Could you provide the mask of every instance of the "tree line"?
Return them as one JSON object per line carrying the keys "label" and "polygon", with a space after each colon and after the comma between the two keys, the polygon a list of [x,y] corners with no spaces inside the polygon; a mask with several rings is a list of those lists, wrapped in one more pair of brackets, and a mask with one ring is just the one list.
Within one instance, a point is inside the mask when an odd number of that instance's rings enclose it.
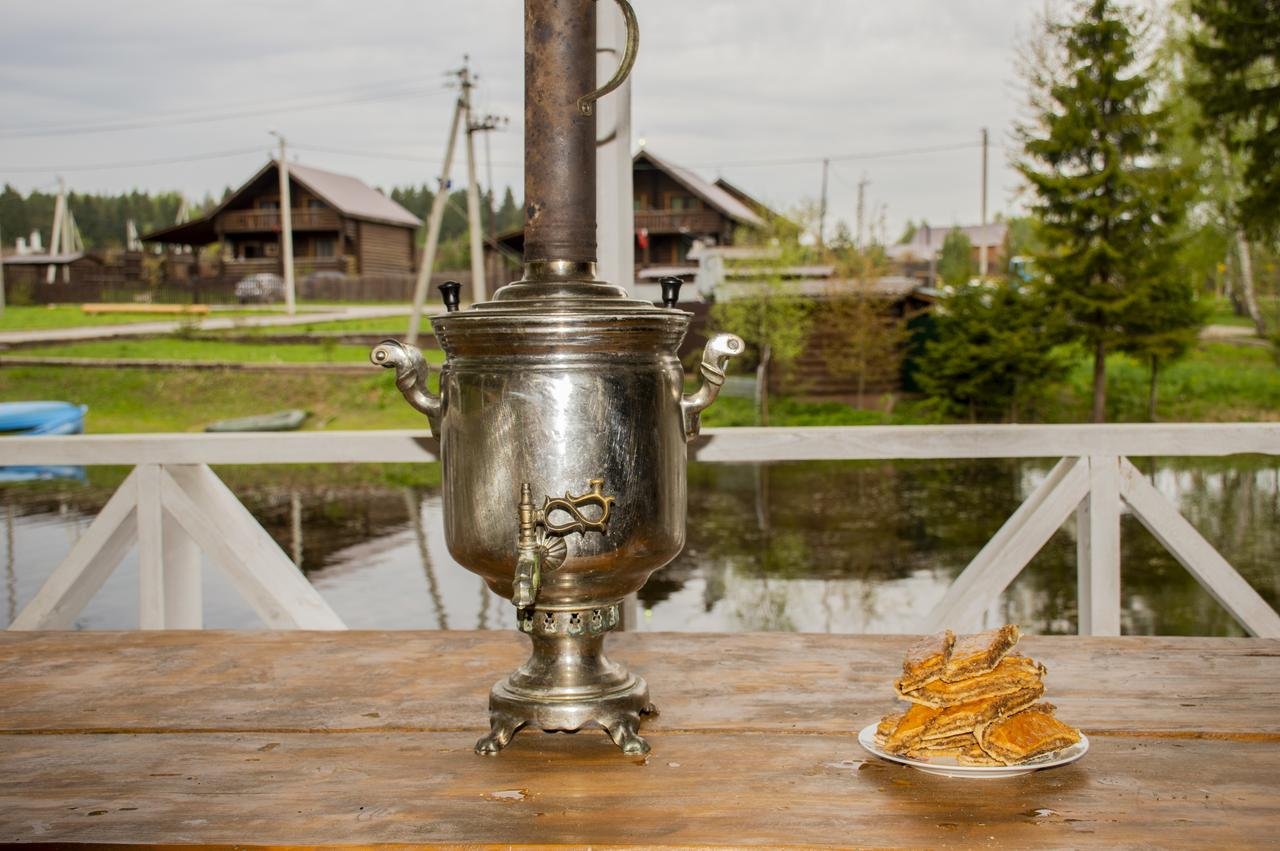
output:
{"label": "tree line", "polygon": [[[120,249],[125,246],[128,221],[132,220],[140,234],[175,224],[184,198],[176,191],[147,192],[134,190],[126,193],[110,194],[68,192],[68,204],[87,250],[101,252]],[[28,238],[33,231],[39,232],[42,245],[48,249],[57,192],[36,189],[24,195],[7,183],[0,192],[0,226],[7,252],[11,252],[16,238]],[[469,248],[466,236],[466,190],[451,192],[442,223],[438,268],[466,268],[469,264]],[[393,188],[387,195],[425,221],[435,195],[426,185]],[[508,186],[501,202],[493,207],[498,233],[522,226],[523,214]],[[190,217],[195,217],[212,208],[231,193],[229,186],[217,199],[210,194],[189,208]],[[486,194],[482,199],[481,208],[484,232],[488,233],[492,198]]]}

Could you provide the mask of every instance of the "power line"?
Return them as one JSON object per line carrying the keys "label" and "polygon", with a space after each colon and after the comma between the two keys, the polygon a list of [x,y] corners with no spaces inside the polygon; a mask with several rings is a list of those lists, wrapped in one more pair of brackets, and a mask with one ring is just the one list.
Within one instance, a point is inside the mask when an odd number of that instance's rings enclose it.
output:
{"label": "power line", "polygon": [[824,156],[820,155],[790,158],[694,163],[687,165],[704,168],[775,166],[820,164],[824,161],[836,162],[877,159],[958,151],[980,147],[981,142],[965,142],[945,145],[915,148],[902,148]]}
{"label": "power line", "polygon": [[72,172],[106,170],[129,168],[139,168],[223,158],[263,152],[264,146],[253,146],[255,147],[226,150],[186,156],[169,158],[93,164],[14,167],[0,166],[0,173]]}
{"label": "power line", "polygon": [[[400,99],[430,93],[446,91],[440,84],[419,84],[412,86],[325,100],[313,101],[318,95],[300,96],[283,101],[265,102],[258,107],[211,114],[207,110],[194,116],[187,111],[121,121],[74,125],[36,125],[0,131],[0,138],[49,137],[123,131],[163,126],[178,126],[209,123],[232,119],[320,109],[343,105]],[[311,100],[311,103],[296,103],[300,100]]]}
{"label": "power line", "polygon": [[[292,145],[295,149],[313,152],[326,153],[383,160],[390,160],[410,162],[418,162],[433,165],[441,165],[442,161],[434,158],[403,154],[395,152],[385,151],[353,149],[299,143]],[[494,166],[513,168],[523,168],[523,163],[517,162],[493,161]]]}

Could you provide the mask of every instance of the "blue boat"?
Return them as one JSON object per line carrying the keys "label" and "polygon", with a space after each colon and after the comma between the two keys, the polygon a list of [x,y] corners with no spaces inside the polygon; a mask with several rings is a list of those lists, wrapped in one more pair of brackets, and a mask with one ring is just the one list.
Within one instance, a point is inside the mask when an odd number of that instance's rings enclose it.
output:
{"label": "blue boat", "polygon": [[27,435],[66,435],[83,433],[87,406],[58,401],[0,402],[0,433]]}

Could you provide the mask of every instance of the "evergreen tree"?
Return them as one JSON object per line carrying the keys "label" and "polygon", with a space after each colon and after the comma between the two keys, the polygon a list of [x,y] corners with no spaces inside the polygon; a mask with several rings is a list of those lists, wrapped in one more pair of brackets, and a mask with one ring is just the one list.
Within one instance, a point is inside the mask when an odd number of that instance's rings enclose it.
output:
{"label": "evergreen tree", "polygon": [[972,244],[968,237],[958,228],[954,228],[945,238],[941,249],[937,267],[938,274],[945,283],[953,287],[965,286],[977,271],[972,255]]}
{"label": "evergreen tree", "polygon": [[1149,68],[1139,57],[1144,30],[1141,14],[1118,8],[1112,0],[1088,0],[1075,6],[1075,21],[1046,21],[1037,66],[1028,71],[1035,120],[1018,128],[1024,151],[1017,165],[1034,192],[1031,208],[1040,247],[1032,256],[1045,283],[1044,292],[1050,305],[1062,315],[1071,338],[1084,344],[1094,355],[1092,421],[1105,420],[1106,356],[1126,339],[1125,320],[1141,310],[1141,300],[1152,291],[1148,278],[1171,273],[1167,261],[1186,200],[1176,190],[1180,175],[1166,165],[1163,137],[1164,115],[1155,104]]}
{"label": "evergreen tree", "polygon": [[1244,192],[1237,202],[1239,220],[1252,236],[1273,239],[1280,233],[1280,0],[1192,0],[1191,10],[1203,27],[1192,43],[1195,59],[1208,72],[1189,87],[1203,109],[1205,127],[1229,148],[1244,155]]}
{"label": "evergreen tree", "polygon": [[500,208],[497,213],[497,227],[500,234],[523,227],[524,219],[523,211],[516,202],[512,190],[509,185],[505,191]]}
{"label": "evergreen tree", "polygon": [[945,416],[965,418],[974,421],[1006,418],[1013,422],[1053,383],[1065,375],[1065,367],[1050,345],[1056,333],[1053,317],[1045,301],[1033,288],[1007,283],[964,284],[942,298],[935,313],[935,337],[927,343],[916,374],[920,386]]}

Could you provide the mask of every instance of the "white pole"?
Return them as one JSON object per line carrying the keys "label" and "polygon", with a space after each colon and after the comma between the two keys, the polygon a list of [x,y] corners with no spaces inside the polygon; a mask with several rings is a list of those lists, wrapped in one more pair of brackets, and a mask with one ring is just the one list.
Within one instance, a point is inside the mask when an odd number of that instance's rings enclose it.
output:
{"label": "white pole", "polygon": [[295,285],[291,213],[290,185],[287,158],[286,141],[283,135],[271,131],[279,140],[279,154],[277,166],[279,180],[281,232],[280,241],[280,249],[285,287],[286,311],[289,315],[296,314]]}
{"label": "white pole", "polygon": [[437,248],[440,229],[448,199],[450,182],[449,178],[458,130],[463,112],[463,105],[461,95],[456,102],[446,145],[443,167],[427,224],[427,237],[424,247],[415,287],[414,300],[406,341],[409,345],[415,345],[419,335],[422,314],[426,298]]}
{"label": "white pole", "polygon": [[[65,193],[65,182],[59,177],[59,192],[55,202],[54,215],[50,240],[47,252],[52,255],[58,252],[62,239],[62,232],[64,224],[66,202]],[[55,282],[56,270],[52,263],[47,267],[46,276],[46,283],[51,284]]]}
{"label": "white pole", "polygon": [[[597,103],[598,137],[596,152],[597,176],[597,211],[598,271],[601,279],[630,289],[634,285],[635,255],[631,125],[631,82],[629,77],[620,87]],[[597,7],[597,78],[607,80],[617,66],[625,43],[625,21],[615,5],[608,4]]]}
{"label": "white pole", "polygon": [[467,202],[470,245],[472,284],[472,302],[477,303],[487,300],[482,235],[482,221],[480,211],[472,119],[470,91],[472,87],[469,69],[464,65],[462,77],[462,96],[466,134],[466,149],[468,180],[467,191]]}
{"label": "white pole", "polygon": [[987,218],[988,164],[988,128],[981,128],[982,159],[981,178],[982,182],[981,191],[981,213],[982,235],[980,248],[979,273],[983,279],[988,275],[988,250],[986,230]]}

